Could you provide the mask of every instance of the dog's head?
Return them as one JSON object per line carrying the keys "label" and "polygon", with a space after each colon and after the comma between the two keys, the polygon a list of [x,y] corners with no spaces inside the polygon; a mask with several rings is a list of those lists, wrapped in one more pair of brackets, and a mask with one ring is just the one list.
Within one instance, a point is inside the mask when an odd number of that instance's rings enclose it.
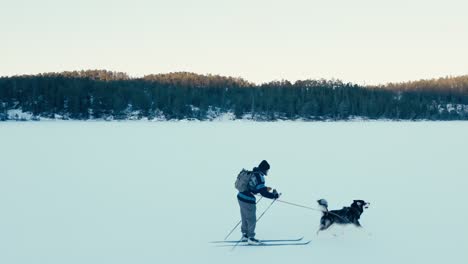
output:
{"label": "dog's head", "polygon": [[362,212],[363,210],[364,209],[368,209],[370,204],[370,203],[367,202],[363,200],[354,200],[351,206],[354,207],[352,206],[359,208]]}

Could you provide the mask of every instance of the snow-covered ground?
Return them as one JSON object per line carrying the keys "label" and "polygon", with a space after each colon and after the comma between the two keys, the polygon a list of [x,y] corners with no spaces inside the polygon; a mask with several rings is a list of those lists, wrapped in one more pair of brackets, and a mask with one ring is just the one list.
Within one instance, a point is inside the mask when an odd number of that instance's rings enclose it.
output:
{"label": "snow-covered ground", "polygon": [[[290,122],[269,123],[235,122],[45,122],[0,122],[0,263],[100,264],[105,263],[325,263],[468,263],[468,193],[468,122],[352,122],[320,123]],[[251,168],[264,159],[268,160],[272,167],[266,179],[269,186],[276,187],[283,195],[283,200],[313,207],[317,199],[326,197],[332,210],[349,205],[353,199],[363,199],[372,203],[361,219],[362,231],[353,227],[333,228],[316,236],[320,213],[280,203],[275,203],[258,224],[257,238],[277,238],[303,236],[313,241],[309,245],[300,247],[242,247],[234,249],[214,247],[209,241],[223,239],[240,218],[233,182],[241,168]],[[271,203],[265,199],[259,203],[259,214]],[[239,238],[239,231],[230,238]]]}

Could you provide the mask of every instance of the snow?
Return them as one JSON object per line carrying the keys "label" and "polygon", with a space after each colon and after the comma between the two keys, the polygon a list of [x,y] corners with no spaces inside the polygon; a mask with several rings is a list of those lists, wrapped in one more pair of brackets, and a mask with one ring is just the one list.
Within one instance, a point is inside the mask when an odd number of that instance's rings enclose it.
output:
{"label": "snow", "polygon": [[32,120],[33,116],[33,114],[29,112],[24,112],[20,109],[11,109],[7,111],[7,115],[8,119],[13,120],[22,120],[20,121]]}
{"label": "snow", "polygon": [[[243,121],[224,122],[110,122],[43,121],[39,122],[0,122],[0,263],[232,263],[284,263],[288,262],[333,263],[467,263],[468,232],[466,204],[468,197],[466,190],[468,165],[466,158],[468,122],[293,122],[259,123]],[[320,213],[315,211],[276,202],[257,224],[257,237],[261,239],[303,236],[313,241],[309,245],[298,247],[241,247],[234,249],[216,247],[208,242],[223,239],[240,218],[233,184],[239,170],[257,165],[263,159],[270,161],[271,169],[266,183],[283,193],[282,200],[317,208],[316,199],[326,198],[330,209],[338,209],[351,203],[353,199],[363,199],[371,203],[361,218],[362,230],[350,226],[335,227],[316,236]],[[271,202],[263,198],[258,207],[258,216]],[[230,239],[240,238],[237,230]]]}
{"label": "snow", "polygon": [[441,104],[438,105],[438,109],[439,113],[446,111],[450,113],[452,112],[458,114],[468,114],[468,105],[462,104],[450,104],[450,103],[445,105]]}

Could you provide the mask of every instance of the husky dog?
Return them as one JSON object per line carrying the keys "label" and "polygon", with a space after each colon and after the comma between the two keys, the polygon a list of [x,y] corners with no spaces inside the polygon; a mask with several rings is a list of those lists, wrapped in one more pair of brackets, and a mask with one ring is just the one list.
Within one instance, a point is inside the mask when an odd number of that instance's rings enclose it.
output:
{"label": "husky dog", "polygon": [[339,210],[334,210],[328,211],[328,203],[325,199],[321,199],[317,201],[322,210],[323,214],[320,220],[320,227],[317,232],[325,230],[329,228],[333,223],[340,224],[353,224],[358,227],[361,227],[361,224],[359,222],[360,217],[364,210],[368,208],[370,204],[363,200],[354,200],[352,204],[348,207],[344,207]]}

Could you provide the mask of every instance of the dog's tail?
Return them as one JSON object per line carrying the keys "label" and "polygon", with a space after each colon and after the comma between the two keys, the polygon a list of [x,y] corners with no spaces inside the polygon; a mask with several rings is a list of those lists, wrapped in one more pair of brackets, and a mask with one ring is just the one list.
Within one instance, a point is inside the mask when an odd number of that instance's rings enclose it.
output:
{"label": "dog's tail", "polygon": [[320,208],[324,213],[328,212],[328,202],[324,199],[320,199],[316,201],[318,202]]}

